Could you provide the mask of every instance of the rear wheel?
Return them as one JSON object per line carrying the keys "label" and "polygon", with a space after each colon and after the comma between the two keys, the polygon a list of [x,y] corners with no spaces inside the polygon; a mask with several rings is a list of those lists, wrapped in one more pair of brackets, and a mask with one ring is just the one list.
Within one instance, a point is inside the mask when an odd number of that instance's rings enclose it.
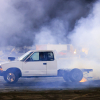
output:
{"label": "rear wheel", "polygon": [[69,74],[69,77],[72,82],[78,82],[82,80],[83,76],[83,72],[79,69],[75,68],[76,69],[72,69]]}
{"label": "rear wheel", "polygon": [[18,78],[18,74],[14,72],[9,70],[9,71],[6,72],[4,76],[4,80],[8,83],[12,83],[10,84],[15,83],[17,82],[19,77]]}
{"label": "rear wheel", "polygon": [[69,73],[69,71],[64,71],[63,78],[66,82],[70,82]]}

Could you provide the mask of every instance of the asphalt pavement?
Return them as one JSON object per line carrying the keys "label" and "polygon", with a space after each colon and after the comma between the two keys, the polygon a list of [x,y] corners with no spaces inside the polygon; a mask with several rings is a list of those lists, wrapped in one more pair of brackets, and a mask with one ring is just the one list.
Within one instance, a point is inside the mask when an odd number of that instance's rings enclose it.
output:
{"label": "asphalt pavement", "polygon": [[96,88],[100,87],[100,83],[99,79],[98,81],[90,81],[82,83],[78,82],[79,83],[69,83],[65,82],[63,78],[61,77],[47,77],[31,78],[20,78],[17,83],[13,84],[9,84],[5,82],[2,76],[0,78],[0,92],[7,92],[12,91],[27,90],[37,91],[44,90],[73,90],[71,89],[75,90],[91,88]]}

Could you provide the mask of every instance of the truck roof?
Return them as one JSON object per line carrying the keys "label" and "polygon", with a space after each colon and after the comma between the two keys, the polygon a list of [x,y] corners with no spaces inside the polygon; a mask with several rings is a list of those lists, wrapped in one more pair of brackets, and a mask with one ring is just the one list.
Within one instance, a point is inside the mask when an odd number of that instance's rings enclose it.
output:
{"label": "truck roof", "polygon": [[30,50],[30,52],[47,52],[51,51],[54,52],[54,50]]}

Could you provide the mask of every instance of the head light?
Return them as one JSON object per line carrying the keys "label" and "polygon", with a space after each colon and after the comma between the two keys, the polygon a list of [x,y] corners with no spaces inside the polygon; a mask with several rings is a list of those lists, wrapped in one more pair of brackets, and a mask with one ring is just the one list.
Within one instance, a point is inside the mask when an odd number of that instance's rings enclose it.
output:
{"label": "head light", "polygon": [[0,71],[3,71],[2,67],[0,65]]}

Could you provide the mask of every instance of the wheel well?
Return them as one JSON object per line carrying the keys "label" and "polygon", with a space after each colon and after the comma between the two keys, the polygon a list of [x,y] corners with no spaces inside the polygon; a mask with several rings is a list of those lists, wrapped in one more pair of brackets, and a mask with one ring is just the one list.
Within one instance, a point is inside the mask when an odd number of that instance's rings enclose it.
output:
{"label": "wheel well", "polygon": [[22,75],[22,73],[20,69],[15,67],[14,67],[7,69],[6,72],[8,71],[12,71],[18,73],[19,77],[23,76]]}

